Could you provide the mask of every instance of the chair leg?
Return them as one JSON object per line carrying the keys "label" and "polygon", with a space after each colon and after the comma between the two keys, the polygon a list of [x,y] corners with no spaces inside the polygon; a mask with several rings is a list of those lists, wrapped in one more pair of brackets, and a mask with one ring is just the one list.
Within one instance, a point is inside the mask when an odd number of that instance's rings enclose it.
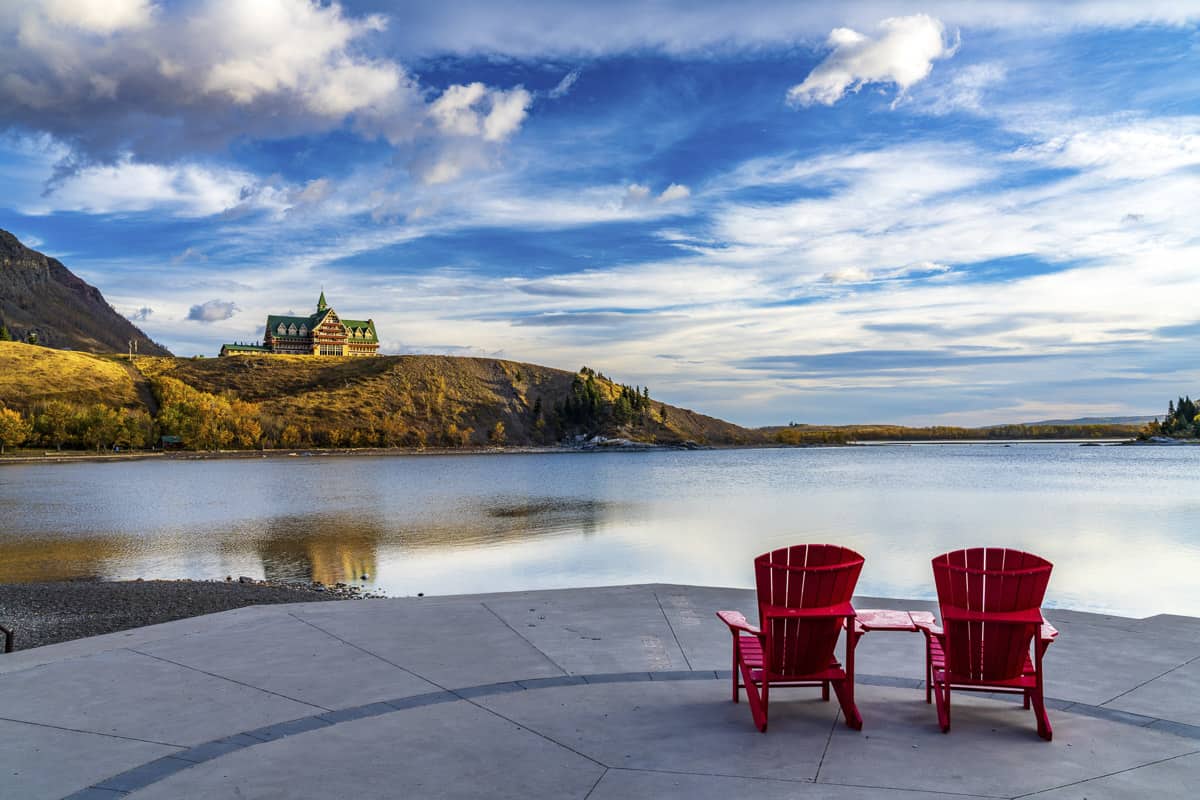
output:
{"label": "chair leg", "polygon": [[935,675],[934,679],[933,694],[936,703],[939,725],[943,733],[947,733],[950,728],[950,690],[948,681],[945,680],[945,674],[943,673],[943,680],[938,682]]}
{"label": "chair leg", "polygon": [[1031,706],[1030,694],[1029,690],[1026,690],[1023,695],[1023,709],[1029,710]]}
{"label": "chair leg", "polygon": [[755,725],[761,732],[765,732],[767,727],[767,708],[769,697],[769,684],[764,678],[760,689],[752,680],[749,668],[743,664],[741,670],[747,698]]}
{"label": "chair leg", "polygon": [[1031,697],[1033,708],[1037,723],[1037,730],[1040,737],[1047,741],[1052,741],[1052,729],[1045,706],[1043,690],[1039,674],[1039,679],[1037,684],[1031,691],[1027,693],[1027,697]]}
{"label": "chair leg", "polygon": [[830,701],[830,681],[822,681],[822,700],[826,702]]}
{"label": "chair leg", "polygon": [[848,680],[833,681],[833,688],[837,695],[847,726],[854,730],[861,730],[863,726],[863,719],[855,703],[852,683]]}
{"label": "chair leg", "polygon": [[732,700],[735,704],[739,702],[739,669],[740,655],[737,643],[735,638],[732,667],[731,671],[732,691]]}

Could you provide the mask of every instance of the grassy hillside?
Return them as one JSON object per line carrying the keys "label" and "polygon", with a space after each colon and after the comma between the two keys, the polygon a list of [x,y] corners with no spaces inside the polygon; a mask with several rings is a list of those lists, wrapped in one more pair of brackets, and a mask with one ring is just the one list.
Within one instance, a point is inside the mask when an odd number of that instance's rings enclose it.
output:
{"label": "grassy hillside", "polygon": [[140,397],[132,374],[125,364],[114,358],[61,350],[15,342],[0,342],[0,402],[18,411],[27,412],[46,402],[55,400],[82,405],[101,403],[112,407],[137,408],[144,406],[144,399]]}
{"label": "grassy hillside", "polygon": [[715,444],[749,443],[761,438],[755,433],[723,421],[647,399],[626,419],[615,418],[612,409],[620,398],[622,387],[601,376],[592,376],[592,385],[602,401],[599,410],[584,419],[567,419],[559,410],[588,376],[536,365],[502,360],[437,356],[389,356],[366,359],[350,359],[297,356],[267,356],[212,359],[141,358],[136,365],[153,382],[170,377],[206,394],[230,396],[258,406],[264,439],[287,447],[302,444],[345,446],[389,445],[434,446],[551,444],[573,434],[600,434],[651,442],[692,441]]}

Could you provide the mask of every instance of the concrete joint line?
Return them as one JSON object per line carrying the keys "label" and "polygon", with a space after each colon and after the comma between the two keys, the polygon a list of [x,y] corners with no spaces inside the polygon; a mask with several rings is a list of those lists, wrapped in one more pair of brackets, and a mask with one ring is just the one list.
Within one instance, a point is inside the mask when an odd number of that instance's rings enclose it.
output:
{"label": "concrete joint line", "polygon": [[1017,800],[1021,798],[1030,797],[1061,789],[1079,785],[1160,764],[1175,760],[1200,754],[1200,749],[1176,755],[1119,770],[1085,779],[1016,796],[1011,800]]}
{"label": "concrete joint line", "polygon": [[1162,673],[1147,680],[1105,701],[1099,705],[1104,706],[1117,700],[1131,693],[1132,692],[1195,662],[1200,660],[1200,656],[1196,656],[1167,670]]}
{"label": "concrete joint line", "polygon": [[654,592],[653,594],[665,621],[671,633],[679,651],[685,662],[690,671],[692,666],[672,625],[667,615],[657,592]]}
{"label": "concrete joint line", "polygon": [[166,663],[238,685],[261,692],[327,712],[332,710],[319,705],[247,683],[226,676],[211,672],[163,657],[144,652],[133,648],[124,648],[131,652]]}
{"label": "concrete joint line", "polygon": [[[815,777],[801,780],[730,774],[641,769],[608,765],[566,744],[477,702],[477,698],[549,688],[623,682],[651,682],[649,672],[568,675],[569,680],[540,678],[480,685],[452,690],[439,687],[439,691],[381,701],[310,715],[227,736],[188,748],[178,745],[1,717],[0,720],[180,748],[178,752],[139,765],[72,794],[66,800],[102,797],[106,791],[115,797],[145,787],[188,768],[243,749],[316,730],[325,730],[347,722],[442,703],[465,702],[605,769],[591,791],[595,789],[609,770],[646,772],[796,783],[818,783],[820,769],[841,715],[836,713]],[[1148,727],[1141,717],[1134,721],[1134,715],[1116,716],[1111,709],[1075,703],[1066,705],[1077,712],[1131,727]],[[718,671],[700,670],[691,672],[679,671],[661,673],[660,682],[695,680],[729,680],[729,674]],[[1200,741],[1200,726],[1190,726],[1166,720],[1157,720],[1149,727]],[[1200,750],[1193,751],[1075,782],[1083,783],[1183,757],[1200,754]],[[353,648],[361,650],[437,687],[434,682],[305,621],[300,620]],[[889,676],[857,675],[856,683],[895,688],[895,678]],[[861,785],[825,780],[820,785],[912,791],[898,787]],[[985,795],[947,792],[932,792],[957,797],[992,797]],[[985,698],[1004,703],[1008,698]],[[1019,797],[1040,794],[1050,788]]]}
{"label": "concrete joint line", "polygon": [[556,669],[560,671],[564,675],[569,675],[568,671],[565,669],[524,635],[516,629],[485,602],[480,601],[480,605],[484,608],[529,646],[539,654]]}
{"label": "concrete joint line", "polygon": [[433,686],[442,691],[449,691],[446,687],[412,670],[371,651],[366,648],[345,639],[325,629],[320,626],[289,611],[288,615],[345,645],[381,661]]}

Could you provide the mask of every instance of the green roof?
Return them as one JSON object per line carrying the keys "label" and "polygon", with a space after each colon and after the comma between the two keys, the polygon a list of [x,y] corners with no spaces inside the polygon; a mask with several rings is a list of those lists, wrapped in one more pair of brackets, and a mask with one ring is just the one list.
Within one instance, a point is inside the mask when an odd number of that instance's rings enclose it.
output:
{"label": "green roof", "polygon": [[[279,339],[298,339],[305,338],[331,314],[336,313],[324,303],[324,295],[322,291],[318,311],[308,316],[280,315],[269,315],[266,324],[266,330],[273,337]],[[339,318],[340,322],[347,328],[350,342],[377,343],[378,339],[373,320],[354,320]],[[297,328],[297,334],[281,334],[276,330],[281,323],[287,328],[293,325]],[[303,338],[299,331],[302,325],[306,328]]]}
{"label": "green roof", "polygon": [[360,331],[361,335],[356,337],[351,334],[351,340],[355,340],[367,342],[377,342],[377,336],[374,325],[373,320],[351,320],[343,318],[341,321],[352,334],[356,330]]}
{"label": "green roof", "polygon": [[222,345],[222,351],[233,352],[256,352],[271,353],[270,348],[260,345],[251,345],[227,343]]}

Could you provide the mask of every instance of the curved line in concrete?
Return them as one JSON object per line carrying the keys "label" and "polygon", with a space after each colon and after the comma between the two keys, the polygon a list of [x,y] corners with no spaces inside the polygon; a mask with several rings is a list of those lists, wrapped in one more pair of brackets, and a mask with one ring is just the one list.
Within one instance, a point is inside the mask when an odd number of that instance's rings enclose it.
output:
{"label": "curved line in concrete", "polygon": [[[63,800],[95,800],[99,798],[117,798],[149,786],[188,768],[224,755],[271,741],[343,723],[420,707],[507,693],[557,687],[611,683],[704,680],[730,680],[730,671],[680,670],[676,671],[609,673],[558,676],[489,684],[427,693],[384,701],[380,701],[299,718],[213,740],[143,764],[69,795]],[[1047,697],[1046,702],[1050,708],[1132,726],[1153,729],[1200,741],[1200,727],[1106,708]],[[923,680],[861,674],[854,677],[857,684],[895,688],[924,689]],[[1016,696],[980,694],[986,699],[1015,702]]]}

